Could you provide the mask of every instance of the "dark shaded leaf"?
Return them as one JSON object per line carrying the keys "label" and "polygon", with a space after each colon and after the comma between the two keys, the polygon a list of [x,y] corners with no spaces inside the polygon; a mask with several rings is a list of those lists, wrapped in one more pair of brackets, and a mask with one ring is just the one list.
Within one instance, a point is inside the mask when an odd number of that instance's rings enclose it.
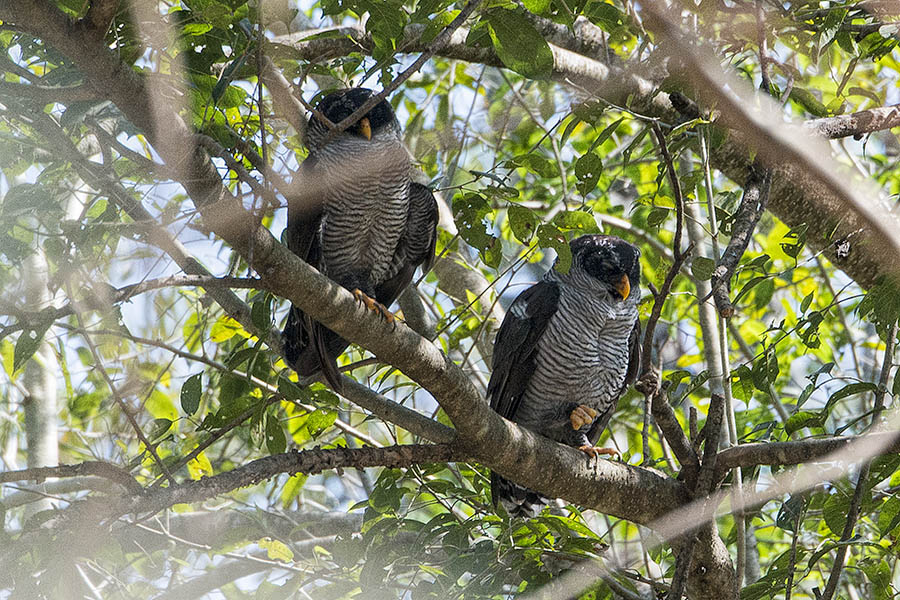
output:
{"label": "dark shaded leaf", "polygon": [[183,383],[180,394],[180,399],[182,408],[187,415],[192,415],[196,413],[199,408],[201,398],[202,386],[202,374],[198,373],[191,376]]}
{"label": "dark shaded leaf", "polygon": [[485,16],[490,26],[491,39],[498,56],[506,67],[530,79],[547,79],[551,75],[554,63],[552,51],[544,38],[531,24],[522,12],[498,8],[488,11]]}

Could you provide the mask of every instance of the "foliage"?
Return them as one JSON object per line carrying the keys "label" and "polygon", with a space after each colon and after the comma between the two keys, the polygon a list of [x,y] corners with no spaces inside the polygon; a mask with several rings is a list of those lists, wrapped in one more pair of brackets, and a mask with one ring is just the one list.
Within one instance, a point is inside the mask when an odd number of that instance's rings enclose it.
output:
{"label": "foliage", "polygon": [[[123,297],[121,287],[181,273],[161,239],[172,236],[215,275],[254,276],[246,263],[208,231],[176,178],[177,165],[162,164],[141,130],[54,45],[12,25],[0,31],[4,68],[0,89],[0,261],[3,385],[0,433],[5,471],[26,463],[27,367],[43,344],[50,344],[59,367],[60,464],[102,459],[128,470],[142,487],[199,479],[290,448],[330,448],[417,441],[404,427],[374,417],[319,384],[303,386],[262,334],[279,330],[287,304],[266,291],[237,289],[257,331],[228,316],[202,287],[165,285]],[[600,600],[669,581],[674,571],[674,552],[636,525],[564,504],[525,522],[496,514],[490,505],[486,470],[477,464],[453,463],[281,477],[231,492],[208,505],[181,506],[86,544],[66,547],[67,562],[51,550],[68,539],[62,523],[46,529],[42,544],[24,546],[40,523],[62,518],[74,499],[98,495],[96,481],[50,492],[56,512],[31,514],[10,485],[0,498],[5,514],[0,589],[100,589],[104,598],[144,597],[220,589],[225,597],[495,598],[534,591],[576,566],[590,566],[594,582],[579,597]],[[434,272],[417,284],[439,336],[434,341],[484,389],[495,303],[504,305],[559,258],[561,269],[569,264],[567,240],[586,232],[607,231],[642,246],[644,281],[660,286],[670,266],[676,199],[642,110],[551,79],[559,31],[582,57],[597,53],[578,33],[584,17],[604,35],[606,61],[642,73],[657,70],[662,57],[639,5],[617,0],[491,0],[478,8],[467,26],[467,47],[494,51],[504,68],[434,56],[391,96],[411,152],[453,215],[441,228],[438,251],[491,284],[487,292],[456,296]],[[404,32],[415,31],[427,43],[451,22],[463,4],[446,0],[323,0],[319,3],[188,0],[158,3],[159,13],[124,2],[104,36],[111,51],[153,87],[157,102],[177,103],[185,121],[224,149],[213,161],[227,186],[278,235],[285,224],[278,181],[293,174],[307,152],[265,88],[260,102],[258,53],[262,50],[309,101],[322,89],[347,85],[385,86],[409,65]],[[885,280],[866,292],[807,244],[806,228],[788,226],[767,212],[736,272],[731,293],[738,312],[727,327],[736,435],[741,443],[860,433],[872,422],[885,346],[900,313],[895,284]],[[841,589],[852,597],[893,598],[900,510],[898,457],[886,455],[873,462],[852,539],[841,541],[856,479],[830,481],[771,501],[749,513],[749,554],[758,557],[759,573],[748,571],[742,599],[814,598],[834,567],[834,548],[850,547]],[[771,94],[795,120],[833,116],[893,103],[900,74],[896,22],[859,2],[804,2],[764,6]],[[704,418],[717,378],[707,361],[720,350],[700,324],[697,286],[713,277],[712,230],[725,245],[738,208],[742,182],[729,180],[703,160],[704,146],[722,144],[727,134],[704,117],[666,125],[699,255],[679,275],[662,311],[661,369],[684,427],[693,408]],[[760,81],[758,22],[754,3],[698,4],[689,22],[748,83]],[[355,347],[341,359],[355,380],[425,415],[438,412],[432,399],[400,373]],[[852,163],[891,194],[900,194],[896,136],[888,131],[838,144]],[[312,61],[293,46],[287,32],[364,22],[372,47],[327,53]],[[632,390],[621,401],[608,440],[629,464],[642,464],[643,400]],[[52,306],[25,302],[36,256],[46,257]],[[646,454],[653,466],[674,476],[678,470],[653,428]],[[73,19],[85,17],[89,3],[58,0],[54,5]],[[744,483],[764,486],[777,467],[745,470]],[[731,550],[737,546],[735,520],[728,514],[717,523]],[[693,95],[689,85],[674,76],[657,81],[661,89]],[[323,31],[313,41],[345,49],[341,32]],[[142,203],[153,223],[136,218],[121,199]],[[228,516],[225,531],[202,519],[208,509]],[[275,174],[262,173],[253,158],[267,160]]]}

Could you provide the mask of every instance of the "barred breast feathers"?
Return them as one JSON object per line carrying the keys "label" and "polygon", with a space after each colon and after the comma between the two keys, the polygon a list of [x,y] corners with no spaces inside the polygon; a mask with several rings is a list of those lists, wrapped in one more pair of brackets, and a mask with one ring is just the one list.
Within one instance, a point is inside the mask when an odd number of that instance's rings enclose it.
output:
{"label": "barred breast feathers", "polygon": [[[322,176],[328,180],[328,192],[322,230],[322,245],[329,276],[339,280],[347,273],[366,271],[371,284],[376,285],[396,274],[392,259],[406,224],[409,200],[409,181],[410,158],[407,150],[396,137],[386,135],[383,139],[361,140],[354,138],[342,138],[323,149],[318,157]],[[347,238],[353,239],[353,243],[347,244]]]}
{"label": "barred breast feathers", "polygon": [[628,362],[628,339],[637,317],[637,297],[623,301],[614,301],[594,278],[574,268],[569,275],[562,275],[552,269],[545,276],[545,280],[562,282],[559,308],[552,318],[542,337],[535,371],[530,380],[516,419],[521,424],[545,425],[548,414],[556,410],[560,402],[576,402],[593,406],[602,411],[611,407],[617,399],[625,380]]}

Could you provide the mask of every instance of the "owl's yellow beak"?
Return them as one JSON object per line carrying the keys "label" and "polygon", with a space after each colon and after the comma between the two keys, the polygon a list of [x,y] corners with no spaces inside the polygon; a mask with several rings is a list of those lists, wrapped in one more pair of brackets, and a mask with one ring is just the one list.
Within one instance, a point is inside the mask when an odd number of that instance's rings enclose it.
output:
{"label": "owl's yellow beak", "polygon": [[372,131],[371,130],[371,125],[368,117],[363,117],[358,123],[359,131],[367,140],[371,140]]}
{"label": "owl's yellow beak", "polygon": [[615,289],[620,294],[622,299],[626,299],[629,295],[630,291],[630,283],[627,274],[623,274],[620,279],[616,282]]}

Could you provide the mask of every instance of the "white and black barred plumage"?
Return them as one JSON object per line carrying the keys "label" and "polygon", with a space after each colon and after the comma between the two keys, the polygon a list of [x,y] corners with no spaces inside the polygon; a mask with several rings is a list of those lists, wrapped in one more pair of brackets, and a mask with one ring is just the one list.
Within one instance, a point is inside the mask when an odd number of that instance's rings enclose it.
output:
{"label": "white and black barred plumage", "polygon": [[[402,142],[400,126],[389,103],[383,99],[355,124],[329,139],[329,126],[316,116],[310,116],[305,141],[311,153],[302,166],[288,204],[288,223],[285,232],[286,243],[293,252],[349,290],[357,290],[388,307],[410,282],[417,266],[428,269],[434,256],[437,218],[437,203],[428,188],[411,180],[410,154]],[[330,330],[310,319],[292,305],[284,331],[285,357],[301,376],[311,375],[321,370],[333,388],[340,388],[335,360],[349,343]],[[328,94],[319,103],[316,109],[333,123],[341,122],[372,96],[372,91],[364,88],[353,88]]]}
{"label": "white and black barred plumage", "polygon": [[[547,272],[541,281],[521,293],[511,305],[496,337],[491,378],[488,387],[491,407],[504,417],[558,442],[574,446],[592,446],[599,438],[628,384],[634,381],[640,364],[640,327],[638,315],[640,269],[638,248],[616,237],[601,235],[585,235],[571,242],[573,261],[568,274],[562,274],[554,268]],[[493,504],[502,503],[511,515],[533,516],[547,500],[541,496],[492,472],[491,483]],[[576,431],[569,417],[579,404],[597,410],[598,416]]]}

